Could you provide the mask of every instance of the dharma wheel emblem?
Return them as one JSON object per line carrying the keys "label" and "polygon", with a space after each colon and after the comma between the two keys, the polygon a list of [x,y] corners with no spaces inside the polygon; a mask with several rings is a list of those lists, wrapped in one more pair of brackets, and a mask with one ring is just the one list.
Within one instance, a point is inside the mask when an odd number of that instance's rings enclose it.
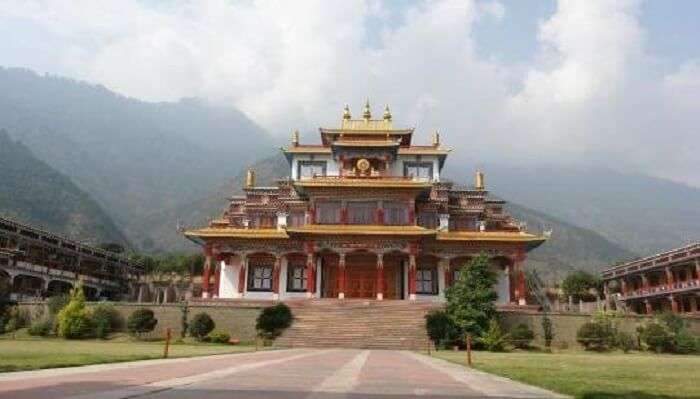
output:
{"label": "dharma wheel emblem", "polygon": [[368,160],[363,158],[363,159],[358,160],[356,165],[358,170],[364,172],[366,172],[370,167],[371,166],[369,161]]}

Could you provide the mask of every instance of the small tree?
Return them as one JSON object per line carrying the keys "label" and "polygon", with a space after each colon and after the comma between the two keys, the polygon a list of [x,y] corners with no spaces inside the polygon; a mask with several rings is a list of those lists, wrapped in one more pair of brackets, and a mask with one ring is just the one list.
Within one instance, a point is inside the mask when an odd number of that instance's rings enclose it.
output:
{"label": "small tree", "polygon": [[577,340],[586,350],[599,351],[606,351],[615,347],[616,342],[617,332],[610,319],[610,317],[601,314],[594,317],[594,319],[582,325],[577,333]]}
{"label": "small tree", "polygon": [[450,346],[458,337],[458,331],[453,321],[444,310],[435,310],[430,312],[425,316],[426,320],[426,328],[429,336],[437,348]]}
{"label": "small tree", "polygon": [[180,307],[181,313],[181,332],[180,330],[181,339],[185,339],[187,332],[189,328],[188,318],[189,312],[189,308],[187,302],[186,302]]}
{"label": "small tree", "polygon": [[566,297],[572,297],[575,302],[595,300],[596,296],[590,293],[591,289],[598,290],[600,285],[600,279],[596,276],[585,271],[578,270],[573,272],[566,277],[562,283],[561,289]]}
{"label": "small tree", "polygon": [[477,340],[488,350],[494,352],[501,352],[505,351],[508,342],[510,338],[509,335],[503,332],[497,320],[492,318],[489,323],[489,327],[487,331],[483,333],[481,337]]}
{"label": "small tree", "polygon": [[145,308],[141,308],[133,311],[127,321],[127,329],[130,334],[140,336],[141,334],[153,331],[158,322],[154,315],[154,313],[151,309]]}
{"label": "small tree", "polygon": [[94,330],[94,335],[98,338],[105,339],[110,332],[118,331],[123,328],[123,319],[116,308],[110,304],[98,304],[92,308],[90,314]]}
{"label": "small tree", "polygon": [[58,324],[57,332],[59,336],[69,339],[78,339],[87,337],[90,333],[91,329],[91,322],[89,313],[85,303],[85,298],[81,284],[77,284],[75,288],[71,290],[69,301],[59,312],[57,316]]}
{"label": "small tree", "polygon": [[545,348],[550,348],[555,335],[554,330],[553,324],[551,320],[548,315],[543,315],[541,323],[543,331],[543,336],[545,343]]}
{"label": "small tree", "polygon": [[195,315],[192,320],[189,324],[189,331],[190,335],[194,337],[199,341],[200,341],[210,333],[215,327],[215,323],[210,316],[206,313],[202,312]]}
{"label": "small tree", "polygon": [[487,330],[490,321],[496,316],[495,302],[497,294],[493,287],[497,281],[496,273],[492,269],[488,258],[484,253],[471,260],[465,267],[460,270],[454,284],[446,290],[447,306],[447,313],[464,336],[468,335],[479,337]]}
{"label": "small tree", "polygon": [[286,304],[281,303],[276,305],[264,308],[256,320],[256,328],[260,335],[270,339],[274,339],[282,333],[282,331],[290,326],[293,320],[291,310]]}
{"label": "small tree", "polygon": [[521,323],[516,326],[510,333],[510,340],[513,346],[520,349],[529,349],[534,338],[534,332],[525,324]]}
{"label": "small tree", "polygon": [[655,352],[672,352],[674,349],[674,338],[673,333],[667,326],[662,324],[655,320],[646,324],[640,331],[640,339],[646,344],[648,349]]}

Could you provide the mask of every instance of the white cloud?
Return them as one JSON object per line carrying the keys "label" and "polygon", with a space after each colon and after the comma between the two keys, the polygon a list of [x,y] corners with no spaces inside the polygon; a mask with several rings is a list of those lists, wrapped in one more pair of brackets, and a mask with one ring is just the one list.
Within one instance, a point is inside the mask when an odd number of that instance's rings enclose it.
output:
{"label": "white cloud", "polygon": [[560,1],[555,12],[540,25],[538,55],[532,64],[507,65],[476,54],[473,27],[482,18],[504,19],[509,12],[500,2],[468,1],[423,1],[397,10],[380,1],[269,1],[233,2],[224,0],[161,2],[126,0],[110,3],[85,0],[70,2],[0,0],[0,23],[18,28],[12,33],[38,48],[52,42],[50,58],[8,54],[8,63],[97,82],[124,94],[148,100],[169,100],[197,96],[237,106],[275,134],[286,136],[294,127],[310,133],[303,138],[312,141],[316,125],[337,123],[343,102],[349,102],[356,114],[367,96],[375,102],[375,113],[383,103],[391,104],[397,121],[418,125],[423,141],[431,130],[439,127],[446,142],[456,148],[455,156],[471,162],[495,160],[600,163],[700,184],[700,178],[693,171],[700,169],[700,141],[693,129],[699,125],[700,62],[689,62],[667,77],[657,71],[645,49],[646,30],[639,23],[639,3],[631,0],[587,1]]}

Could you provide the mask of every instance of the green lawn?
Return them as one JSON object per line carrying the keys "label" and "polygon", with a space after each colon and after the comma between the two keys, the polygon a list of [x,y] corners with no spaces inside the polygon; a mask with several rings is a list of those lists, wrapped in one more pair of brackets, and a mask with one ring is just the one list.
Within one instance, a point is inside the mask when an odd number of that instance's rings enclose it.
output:
{"label": "green lawn", "polygon": [[[578,398],[633,398],[637,399],[654,398],[700,398],[700,356],[660,355],[645,353],[615,353],[603,354],[571,351],[551,354],[526,352],[505,353],[473,352],[473,363],[475,368]],[[466,352],[438,351],[432,355],[457,363],[466,364]]]}
{"label": "green lawn", "polygon": [[[163,354],[164,342],[138,342],[89,340],[71,341],[53,338],[23,338],[18,340],[6,339],[0,339],[0,372],[60,367],[161,358]],[[215,344],[189,344],[172,344],[169,353],[169,357],[186,357],[251,351],[255,346],[238,346]]]}

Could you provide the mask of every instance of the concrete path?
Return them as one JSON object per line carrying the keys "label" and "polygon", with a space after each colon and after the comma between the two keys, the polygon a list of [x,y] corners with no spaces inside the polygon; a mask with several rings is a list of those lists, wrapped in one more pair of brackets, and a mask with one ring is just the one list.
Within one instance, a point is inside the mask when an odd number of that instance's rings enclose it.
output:
{"label": "concrete path", "polygon": [[471,398],[492,397],[515,398],[554,398],[563,396],[503,378],[472,370],[434,358],[404,351],[292,349],[183,359],[158,360],[0,374],[0,399],[48,398],[111,399],[134,398],[152,399],[197,398],[205,399],[232,398],[240,399],[285,398],[332,399],[429,397],[434,398]]}

